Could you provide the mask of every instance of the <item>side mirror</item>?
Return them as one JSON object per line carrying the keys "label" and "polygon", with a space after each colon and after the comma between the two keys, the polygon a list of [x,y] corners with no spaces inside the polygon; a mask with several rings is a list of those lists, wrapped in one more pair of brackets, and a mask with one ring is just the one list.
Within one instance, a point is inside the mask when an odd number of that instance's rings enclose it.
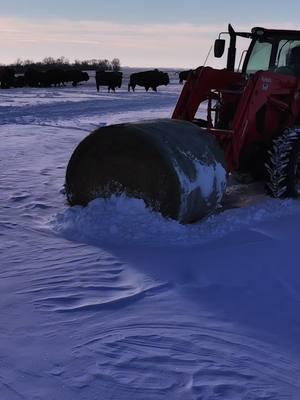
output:
{"label": "side mirror", "polygon": [[223,39],[216,39],[214,45],[214,56],[217,58],[221,58],[224,53],[225,45],[225,40]]}

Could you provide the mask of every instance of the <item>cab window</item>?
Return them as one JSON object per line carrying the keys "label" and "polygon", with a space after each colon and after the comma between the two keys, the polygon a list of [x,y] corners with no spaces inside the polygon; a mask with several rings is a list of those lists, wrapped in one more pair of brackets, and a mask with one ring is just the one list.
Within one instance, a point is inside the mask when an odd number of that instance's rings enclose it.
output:
{"label": "cab window", "polygon": [[292,48],[300,46],[300,40],[280,40],[276,57],[276,66],[277,68],[282,67],[284,67],[288,65],[288,56]]}
{"label": "cab window", "polygon": [[249,58],[246,70],[246,74],[252,74],[258,71],[259,70],[267,70],[269,69],[271,53],[272,49],[272,43],[268,42],[264,42],[256,41]]}

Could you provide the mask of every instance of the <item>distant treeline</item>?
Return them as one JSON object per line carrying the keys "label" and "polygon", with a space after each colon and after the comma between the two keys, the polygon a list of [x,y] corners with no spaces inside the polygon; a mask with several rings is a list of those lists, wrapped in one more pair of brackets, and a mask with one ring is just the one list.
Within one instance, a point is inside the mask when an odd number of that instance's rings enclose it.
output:
{"label": "distant treeline", "polygon": [[61,68],[65,70],[72,69],[85,70],[116,71],[120,71],[121,67],[120,61],[117,57],[110,61],[106,59],[102,60],[103,59],[75,60],[72,64],[69,60],[62,56],[56,59],[52,57],[46,57],[41,61],[35,62],[31,60],[24,60],[18,59],[15,63],[8,65],[14,69],[15,73],[24,73],[24,71],[30,68],[37,70],[46,71],[55,68]]}

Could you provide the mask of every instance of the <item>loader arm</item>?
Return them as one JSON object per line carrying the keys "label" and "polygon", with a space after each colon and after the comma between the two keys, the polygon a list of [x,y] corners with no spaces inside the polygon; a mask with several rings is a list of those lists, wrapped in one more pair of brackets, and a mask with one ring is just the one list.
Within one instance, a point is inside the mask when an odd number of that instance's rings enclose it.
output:
{"label": "loader arm", "polygon": [[214,69],[210,67],[199,67],[191,73],[183,88],[172,116],[172,119],[178,119],[182,120],[193,121],[200,104],[204,101],[209,99],[213,95],[211,90],[220,91],[227,89],[230,89],[244,81],[243,74],[231,71],[225,69],[221,70]]}
{"label": "loader arm", "polygon": [[[199,67],[188,79],[182,91],[173,114],[171,118],[198,122],[194,119],[200,103],[207,101],[207,119],[206,130],[213,135],[225,153],[227,168],[228,172],[239,168],[241,154],[245,147],[249,148],[253,145],[258,144],[264,145],[285,128],[293,126],[300,115],[300,80],[295,77],[267,71],[259,71],[252,75],[247,81],[243,74],[225,70],[218,70],[208,67]],[[222,107],[217,127],[211,117],[211,100],[219,95],[222,99]]]}

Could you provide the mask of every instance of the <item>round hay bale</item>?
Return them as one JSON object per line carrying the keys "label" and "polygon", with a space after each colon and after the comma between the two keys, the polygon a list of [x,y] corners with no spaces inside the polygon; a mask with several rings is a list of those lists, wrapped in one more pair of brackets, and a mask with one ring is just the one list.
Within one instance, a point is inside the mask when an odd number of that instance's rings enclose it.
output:
{"label": "round hay bale", "polygon": [[189,122],[169,119],[156,120],[107,126],[97,129],[89,135],[77,146],[68,164],[66,175],[66,187],[67,199],[71,205],[79,204],[86,205],[90,201],[98,197],[108,197],[114,194],[118,195],[124,192],[127,196],[144,199],[146,205],[168,217],[178,220],[183,223],[192,222],[213,211],[221,200],[225,187],[226,178],[224,157],[223,153],[212,136],[204,130]]}

